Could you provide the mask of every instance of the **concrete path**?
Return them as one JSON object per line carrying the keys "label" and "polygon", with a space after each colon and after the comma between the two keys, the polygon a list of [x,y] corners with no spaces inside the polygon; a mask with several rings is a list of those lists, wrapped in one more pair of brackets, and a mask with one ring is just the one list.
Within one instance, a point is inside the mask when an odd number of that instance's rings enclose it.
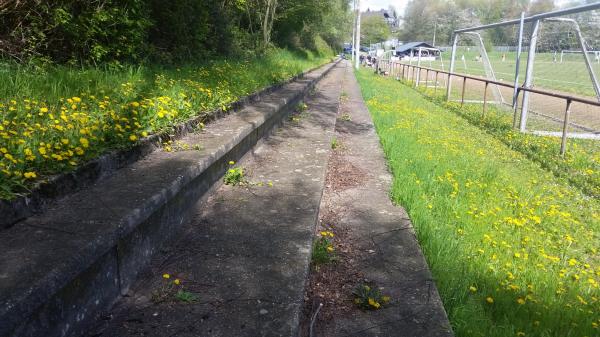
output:
{"label": "concrete path", "polygon": [[[192,221],[184,227],[181,234],[154,257],[149,270],[140,277],[130,289],[129,295],[116,304],[111,312],[101,316],[87,335],[99,336],[297,336],[304,288],[307,277],[313,237],[323,186],[340,93],[340,81],[344,73],[343,66],[337,66],[319,84],[316,91],[306,102],[308,109],[292,118],[236,165],[244,168],[249,185],[243,186],[221,185],[204,201],[197,205]],[[169,279],[163,278],[163,274],[169,274]]]}
{"label": "concrete path", "polygon": [[[338,146],[329,160],[327,183],[321,205],[320,218],[324,229],[331,228],[336,233],[335,246],[340,258],[337,264],[320,270],[325,276],[313,273],[309,293],[313,298],[307,311],[314,312],[318,302],[325,302],[321,313],[322,319],[317,322],[314,336],[412,336],[417,337],[452,336],[451,329],[435,285],[419,246],[408,215],[403,208],[393,205],[388,196],[392,180],[372,121],[351,68],[346,68],[343,78],[341,106],[336,126],[336,137]],[[337,289],[342,293],[342,297],[352,297],[351,292],[361,277],[382,288],[382,292],[391,297],[390,304],[379,310],[360,311],[329,295]]]}

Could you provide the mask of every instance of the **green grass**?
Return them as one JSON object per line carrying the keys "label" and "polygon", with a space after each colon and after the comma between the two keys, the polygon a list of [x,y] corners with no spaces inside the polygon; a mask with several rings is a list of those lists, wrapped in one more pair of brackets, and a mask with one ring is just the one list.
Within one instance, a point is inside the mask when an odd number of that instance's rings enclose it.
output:
{"label": "green grass", "polygon": [[[554,53],[537,53],[534,65],[534,86],[588,96],[595,96],[595,92],[583,58],[582,54],[569,54],[564,56],[563,63],[553,62]],[[512,83],[515,75],[516,53],[489,52],[488,56],[497,79]],[[483,63],[475,60],[479,53],[473,46],[469,52],[464,46],[458,49],[455,68],[455,72],[481,76],[486,76]],[[422,66],[449,71],[451,52],[443,52],[442,60],[422,62]],[[522,53],[519,74],[521,82],[524,78],[526,69],[527,52]],[[600,64],[590,55],[595,75],[600,77]],[[506,55],[504,63],[502,59],[502,53]],[[463,54],[465,58],[464,63],[462,59]],[[557,58],[561,58],[559,52]]]}
{"label": "green grass", "polygon": [[600,142],[595,140],[577,139],[569,139],[567,143],[567,151],[564,157],[560,155],[560,145],[561,139],[557,137],[544,137],[516,131],[512,127],[512,111],[503,107],[488,105],[485,116],[483,117],[482,104],[465,104],[462,108],[459,102],[447,102],[444,95],[434,95],[433,90],[420,88],[420,92],[433,102],[459,115],[480,128],[493,135],[511,148],[524,154],[530,159],[536,162],[559,177],[566,179],[574,186],[579,188],[585,193],[596,198],[600,198]]}
{"label": "green grass", "polygon": [[309,52],[300,54],[284,50],[274,50],[256,59],[210,60],[202,64],[168,68],[155,65],[126,67],[122,69],[76,68],[61,66],[49,66],[44,69],[0,62],[0,199],[9,199],[24,193],[35,183],[53,174],[69,171],[90,159],[111,149],[128,147],[142,138],[207,111],[223,108],[240,97],[329,61],[331,57],[315,55]]}
{"label": "green grass", "polygon": [[573,186],[565,179],[556,176],[520,152],[510,148],[493,134],[486,133],[457,114],[426,99],[419,93],[396,81],[374,75],[368,70],[357,72],[363,95],[366,101],[394,176],[391,197],[409,213],[455,332],[457,336],[554,336],[558,337],[597,336],[600,322],[600,263],[598,252],[600,237],[600,203]]}

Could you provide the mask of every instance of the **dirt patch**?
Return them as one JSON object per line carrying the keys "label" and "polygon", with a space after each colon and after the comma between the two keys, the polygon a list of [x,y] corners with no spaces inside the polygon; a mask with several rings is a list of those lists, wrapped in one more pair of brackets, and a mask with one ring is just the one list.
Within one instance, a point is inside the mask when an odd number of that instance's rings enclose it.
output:
{"label": "dirt patch", "polygon": [[346,211],[333,202],[329,196],[340,191],[361,185],[366,180],[367,172],[359,168],[346,159],[344,155],[343,140],[341,147],[332,152],[329,161],[326,178],[325,191],[321,205],[317,235],[322,231],[332,231],[335,236],[331,239],[334,249],[335,259],[333,263],[318,266],[311,264],[311,271],[304,298],[305,302],[301,327],[301,336],[309,337],[311,319],[321,303],[323,305],[318,314],[314,324],[317,331],[334,331],[335,318],[359,309],[354,305],[352,292],[358,283],[364,279],[364,275],[360,270],[359,266],[360,254],[364,254],[365,247],[361,247],[352,229],[346,226],[338,226],[340,215]]}
{"label": "dirt patch", "polygon": [[367,172],[354,165],[344,157],[343,140],[340,141],[342,147],[334,151],[331,156],[327,173],[326,184],[326,188],[330,189],[334,192],[342,191],[354,187],[361,185],[366,179]]}

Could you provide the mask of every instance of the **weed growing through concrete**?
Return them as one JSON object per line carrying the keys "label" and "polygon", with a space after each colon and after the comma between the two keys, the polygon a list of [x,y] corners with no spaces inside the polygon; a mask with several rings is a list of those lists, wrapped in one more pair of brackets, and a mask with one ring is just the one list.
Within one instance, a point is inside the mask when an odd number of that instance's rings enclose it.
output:
{"label": "weed growing through concrete", "polygon": [[383,295],[379,287],[371,283],[364,282],[357,285],[353,291],[354,299],[354,303],[360,308],[366,310],[376,310],[381,308],[390,302],[390,297]]}
{"label": "weed growing through concrete", "polygon": [[151,301],[155,303],[159,303],[167,301],[171,299],[175,299],[179,301],[186,302],[193,302],[199,299],[198,295],[183,289],[183,285],[180,279],[176,278],[172,279],[170,274],[166,273],[162,275],[162,283],[160,287],[152,293]]}
{"label": "weed growing through concrete", "polygon": [[163,142],[162,147],[163,151],[168,152],[172,152],[187,151],[191,149],[195,150],[199,150],[202,148],[200,144],[196,144],[192,146],[188,144],[178,140],[174,141],[170,140],[169,141]]}
{"label": "weed growing through concrete", "polygon": [[347,113],[344,114],[343,113],[340,119],[344,121],[350,121],[352,120],[350,115]]}
{"label": "weed growing through concrete", "polygon": [[302,112],[306,111],[308,108],[307,104],[303,102],[300,102],[297,106],[296,110],[301,113]]}
{"label": "weed growing through concrete", "polygon": [[338,148],[340,144],[339,143],[337,139],[335,138],[333,138],[331,142],[331,148],[334,150]]}
{"label": "weed growing through concrete", "polygon": [[327,264],[335,261],[335,250],[330,240],[335,236],[333,232],[329,231],[320,231],[320,237],[315,241],[313,249],[312,257],[312,261],[315,266],[318,266],[323,264]]}
{"label": "weed growing through concrete", "polygon": [[246,182],[243,168],[238,166],[239,167],[234,167],[235,163],[234,161],[230,161],[229,163],[230,167],[226,173],[225,172],[224,180],[223,180],[225,185],[231,185],[236,186],[245,184]]}
{"label": "weed growing through concrete", "polygon": [[189,303],[197,301],[200,298],[197,294],[181,289],[175,294],[175,299],[176,299],[182,302],[186,302]]}

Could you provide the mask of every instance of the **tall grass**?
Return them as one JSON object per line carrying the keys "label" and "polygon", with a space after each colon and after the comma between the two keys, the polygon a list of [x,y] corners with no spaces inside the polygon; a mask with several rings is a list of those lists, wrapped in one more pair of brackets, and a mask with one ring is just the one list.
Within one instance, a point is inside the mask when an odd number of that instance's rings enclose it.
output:
{"label": "tall grass", "polygon": [[320,54],[307,51],[301,53],[278,49],[252,59],[234,59],[204,60],[198,63],[177,67],[165,67],[157,65],[137,65],[117,69],[103,68],[76,68],[56,65],[42,68],[0,62],[0,198],[9,199],[20,193],[26,193],[29,186],[49,175],[70,170],[84,162],[110,149],[126,147],[151,134],[203,112],[223,108],[240,97],[289,78],[303,71],[329,61],[331,56],[330,50]]}
{"label": "tall grass", "polygon": [[394,176],[392,199],[407,209],[434,277],[455,332],[457,336],[549,336],[564,337],[599,336],[600,314],[600,262],[598,253],[600,238],[600,203],[570,185],[568,181],[554,175],[492,135],[484,132],[456,114],[427,100],[417,92],[395,81],[373,75],[368,70],[356,73]]}

